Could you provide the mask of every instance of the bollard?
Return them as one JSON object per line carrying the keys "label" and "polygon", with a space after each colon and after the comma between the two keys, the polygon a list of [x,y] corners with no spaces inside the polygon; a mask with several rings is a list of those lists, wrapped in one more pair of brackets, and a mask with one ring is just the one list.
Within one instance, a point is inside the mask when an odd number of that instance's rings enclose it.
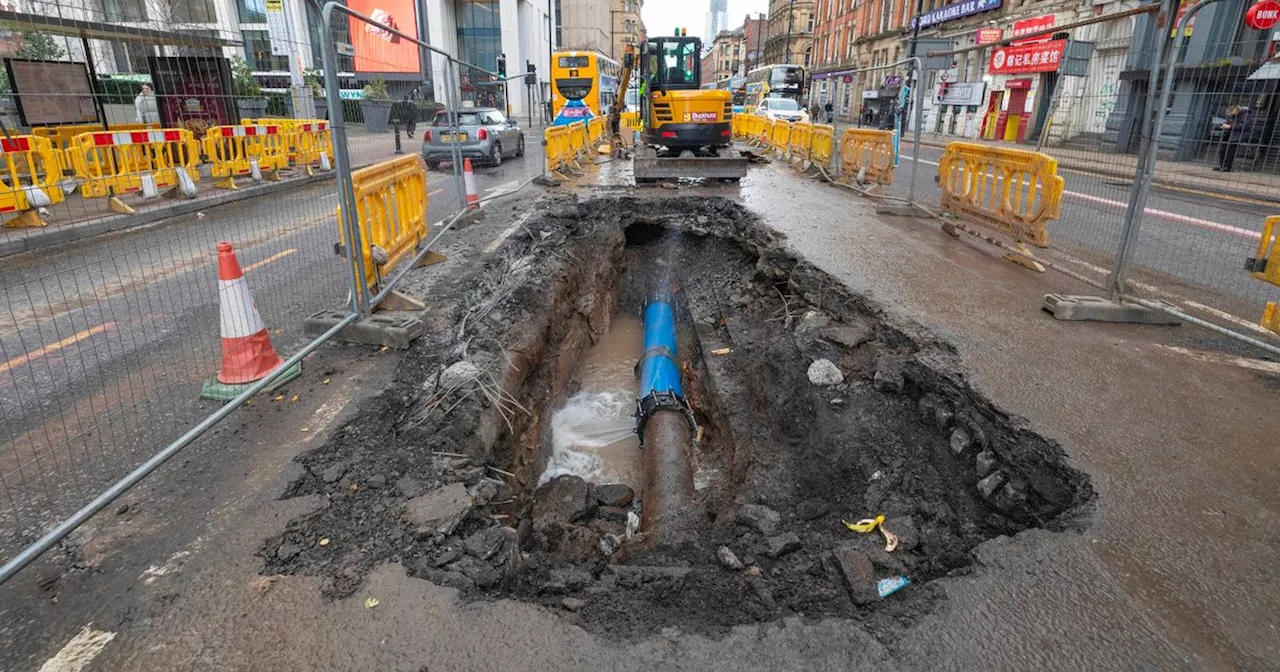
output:
{"label": "bollard", "polygon": [[395,155],[402,155],[403,153],[401,142],[400,130],[398,120],[393,122],[394,138],[395,147],[394,152]]}

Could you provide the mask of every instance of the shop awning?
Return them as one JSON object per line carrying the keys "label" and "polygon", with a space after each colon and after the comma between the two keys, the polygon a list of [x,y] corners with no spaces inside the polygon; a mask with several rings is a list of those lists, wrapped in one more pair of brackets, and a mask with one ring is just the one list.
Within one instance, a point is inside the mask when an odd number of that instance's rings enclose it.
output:
{"label": "shop awning", "polygon": [[810,79],[815,80],[827,79],[825,78],[843,76],[855,74],[859,70],[855,69],[851,69],[849,70],[828,72],[822,73],[814,73]]}
{"label": "shop awning", "polygon": [[215,48],[239,46],[241,41],[213,37],[195,31],[165,30],[129,25],[72,19],[4,10],[0,10],[0,29],[19,31],[37,31],[58,35],[82,38],[163,45],[180,45],[186,47],[200,47]]}

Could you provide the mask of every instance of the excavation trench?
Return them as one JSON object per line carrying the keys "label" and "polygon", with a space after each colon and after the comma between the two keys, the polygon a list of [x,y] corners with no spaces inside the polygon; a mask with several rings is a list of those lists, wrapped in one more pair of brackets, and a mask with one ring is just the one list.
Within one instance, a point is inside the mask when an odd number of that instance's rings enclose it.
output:
{"label": "excavation trench", "polygon": [[[735,625],[798,615],[857,618],[885,638],[934,607],[933,580],[973,570],[973,548],[985,540],[1035,527],[1065,532],[1082,529],[1094,495],[1085,475],[1066,464],[1061,449],[995,407],[969,386],[950,348],[922,328],[895,319],[792,254],[781,239],[737,203],[711,197],[577,199],[564,195],[543,200],[519,232],[494,254],[457,274],[428,314],[434,328],[404,359],[393,385],[319,448],[298,458],[306,469],[284,496],[322,495],[325,504],[262,545],[263,572],[323,575],[326,595],[349,596],[376,564],[398,560],[412,576],[459,589],[465,599],[509,598],[541,603],[590,630],[621,637],[640,636],[672,626],[713,635]],[[643,449],[632,431],[646,297],[656,290],[669,291],[676,318],[674,359],[698,432],[677,412],[651,415]],[[881,528],[863,534],[843,524],[880,516]]]}

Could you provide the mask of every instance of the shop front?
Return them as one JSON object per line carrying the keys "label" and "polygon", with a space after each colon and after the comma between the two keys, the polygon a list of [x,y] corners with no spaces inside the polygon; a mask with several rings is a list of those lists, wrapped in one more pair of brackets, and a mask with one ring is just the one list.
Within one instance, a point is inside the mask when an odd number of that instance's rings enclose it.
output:
{"label": "shop front", "polygon": [[987,71],[991,85],[983,115],[981,133],[984,139],[1023,143],[1035,135],[1037,111],[1042,117],[1048,110],[1034,104],[1037,98],[1049,96],[1058,75],[1057,73],[1067,47],[1067,40],[1048,40],[1041,42],[1018,44],[993,49],[990,54]]}

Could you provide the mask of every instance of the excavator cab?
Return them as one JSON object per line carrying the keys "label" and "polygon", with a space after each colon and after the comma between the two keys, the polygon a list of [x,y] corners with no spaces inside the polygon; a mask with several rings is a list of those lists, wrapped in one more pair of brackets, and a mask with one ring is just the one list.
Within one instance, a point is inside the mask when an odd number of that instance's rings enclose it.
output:
{"label": "excavator cab", "polygon": [[642,44],[639,59],[639,70],[641,85],[642,140],[647,144],[674,150],[694,150],[714,153],[715,149],[731,145],[732,100],[730,91],[701,88],[701,40],[695,37],[678,36],[650,38]]}

